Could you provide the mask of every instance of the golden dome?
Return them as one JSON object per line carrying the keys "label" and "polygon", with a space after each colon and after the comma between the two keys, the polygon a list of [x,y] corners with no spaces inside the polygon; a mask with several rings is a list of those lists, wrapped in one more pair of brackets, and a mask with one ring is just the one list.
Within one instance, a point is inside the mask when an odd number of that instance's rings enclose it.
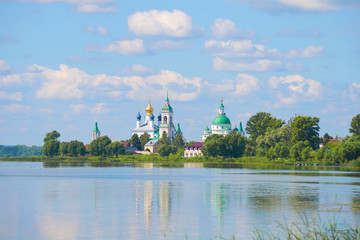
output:
{"label": "golden dome", "polygon": [[145,110],[147,112],[146,116],[151,116],[151,115],[154,110],[150,103],[150,98],[149,100],[149,104]]}

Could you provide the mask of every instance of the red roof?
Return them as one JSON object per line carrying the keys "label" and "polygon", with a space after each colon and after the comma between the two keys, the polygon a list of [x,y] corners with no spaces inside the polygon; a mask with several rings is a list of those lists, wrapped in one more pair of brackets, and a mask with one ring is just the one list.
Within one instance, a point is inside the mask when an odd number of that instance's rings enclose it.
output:
{"label": "red roof", "polygon": [[130,147],[130,143],[128,142],[120,142],[126,147]]}
{"label": "red roof", "polygon": [[196,148],[194,147],[198,148],[202,148],[204,146],[204,142],[196,142],[191,145],[186,147],[187,148]]}

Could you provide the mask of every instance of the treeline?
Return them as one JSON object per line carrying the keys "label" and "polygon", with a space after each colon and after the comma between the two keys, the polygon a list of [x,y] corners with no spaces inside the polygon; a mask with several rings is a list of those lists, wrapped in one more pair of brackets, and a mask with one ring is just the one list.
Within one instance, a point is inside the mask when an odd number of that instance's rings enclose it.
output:
{"label": "treeline", "polygon": [[[54,131],[47,133],[44,139],[43,152],[44,155],[49,157],[60,156],[72,156],[77,157],[86,155],[108,157],[123,155],[131,155],[134,149],[141,151],[144,150],[144,146],[150,139],[150,135],[146,132],[139,137],[136,133],[132,135],[131,139],[124,141],[116,141],[112,142],[108,136],[99,137],[91,142],[86,150],[84,143],[76,140],[68,142],[59,142],[60,133],[55,130]],[[171,154],[175,154],[179,156],[183,155],[185,143],[181,133],[176,134],[172,145],[170,145],[170,140],[165,132],[159,140],[161,144],[158,151],[161,156],[168,156]],[[133,150],[126,150],[124,143],[125,142],[129,143]]]}
{"label": "treeline", "polygon": [[37,146],[33,146],[29,147],[24,145],[8,146],[6,146],[0,145],[0,157],[26,157],[42,155],[42,147]]}
{"label": "treeline", "polygon": [[[233,157],[231,158],[256,156],[257,157],[265,157],[270,161],[288,159],[294,162],[312,162],[328,164],[339,164],[354,160],[360,157],[360,114],[353,117],[349,131],[353,136],[347,136],[341,139],[335,139],[326,133],[322,139],[319,135],[319,118],[307,116],[296,116],[292,118],[286,123],[282,120],[274,117],[269,113],[263,112],[259,112],[251,117],[247,123],[245,130],[249,137],[244,137],[235,132],[226,136],[214,135],[209,136],[205,141],[204,147],[202,151],[205,157]],[[323,148],[319,148],[320,144],[322,144]]]}
{"label": "treeline", "polygon": [[61,156],[73,156],[75,157],[84,156],[87,154],[94,156],[111,156],[116,155],[116,156],[125,154],[125,145],[117,141],[113,142],[106,136],[100,137],[94,140],[88,145],[87,151],[83,142],[77,140],[73,140],[69,142],[59,142],[60,133],[55,130],[54,131],[47,133],[44,139],[43,154],[48,157]]}

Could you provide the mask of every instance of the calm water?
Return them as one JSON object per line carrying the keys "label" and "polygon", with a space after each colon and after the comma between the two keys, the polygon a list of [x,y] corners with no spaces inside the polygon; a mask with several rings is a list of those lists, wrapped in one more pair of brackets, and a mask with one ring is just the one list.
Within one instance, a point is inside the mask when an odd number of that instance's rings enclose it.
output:
{"label": "calm water", "polygon": [[209,165],[193,164],[178,165],[174,167],[164,167],[152,164],[122,165],[114,167],[92,167],[82,163],[77,166],[63,165],[43,165],[43,163],[9,162],[0,162],[0,239],[218,239],[222,237],[229,238],[234,235],[238,239],[247,239],[252,236],[254,227],[269,231],[276,231],[277,221],[300,222],[305,213],[309,218],[320,216],[323,221],[334,218],[341,224],[355,225],[360,223],[360,172],[309,169],[301,170],[284,166],[285,169],[271,169],[261,170],[262,166],[226,166],[229,168],[217,168]]}

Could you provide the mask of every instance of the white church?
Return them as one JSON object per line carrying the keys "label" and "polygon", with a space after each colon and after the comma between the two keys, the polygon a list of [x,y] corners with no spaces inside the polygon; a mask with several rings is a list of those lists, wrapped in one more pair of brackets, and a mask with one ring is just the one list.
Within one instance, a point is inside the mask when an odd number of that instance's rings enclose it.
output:
{"label": "white church", "polygon": [[155,117],[153,114],[154,109],[151,105],[150,100],[148,105],[145,110],[146,114],[145,118],[143,122],[141,121],[142,117],[140,113],[137,114],[136,128],[132,129],[132,134],[137,134],[139,137],[146,132],[149,134],[151,139],[154,140],[160,139],[165,131],[171,142],[172,142],[177,132],[175,129],[175,126],[173,122],[173,110],[169,102],[169,99],[167,95],[165,104],[157,118],[157,124],[155,124]]}

